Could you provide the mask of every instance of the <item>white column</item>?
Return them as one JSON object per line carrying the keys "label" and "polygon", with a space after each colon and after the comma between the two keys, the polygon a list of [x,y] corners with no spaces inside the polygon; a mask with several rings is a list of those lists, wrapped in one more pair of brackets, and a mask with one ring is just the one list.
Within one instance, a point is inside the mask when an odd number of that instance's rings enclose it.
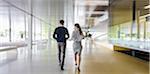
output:
{"label": "white column", "polygon": [[50,19],[51,23],[50,21],[51,25],[58,25],[59,24],[59,20],[64,19],[64,4],[65,0],[50,0],[50,6],[49,11],[50,9],[50,16],[49,14]]}
{"label": "white column", "polygon": [[[32,17],[33,19],[32,15],[28,15],[28,42],[29,52],[33,53],[32,52]],[[33,10],[32,12],[33,9],[32,8],[32,0],[28,0],[30,13],[32,14]]]}
{"label": "white column", "polygon": [[65,0],[65,1],[64,5],[65,3],[64,8],[64,16],[66,23],[66,27],[70,27],[69,28],[73,26],[74,22],[74,0]]}
{"label": "white column", "polygon": [[[48,36],[48,43],[47,48],[50,49],[51,45],[51,24],[48,24],[49,29]],[[49,15],[48,19],[48,23],[52,23],[51,22],[50,16],[51,12],[50,8],[51,6],[50,2],[52,1],[48,0],[48,17]]]}

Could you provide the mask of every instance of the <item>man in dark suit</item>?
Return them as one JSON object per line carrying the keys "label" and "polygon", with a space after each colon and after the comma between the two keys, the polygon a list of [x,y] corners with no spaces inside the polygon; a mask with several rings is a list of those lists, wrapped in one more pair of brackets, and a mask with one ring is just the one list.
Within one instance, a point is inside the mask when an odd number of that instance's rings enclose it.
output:
{"label": "man in dark suit", "polygon": [[[60,26],[55,29],[53,36],[53,38],[57,40],[58,46],[58,52],[59,50],[58,54],[59,64],[61,66],[61,70],[64,70],[63,66],[64,67],[65,58],[66,46],[66,41],[69,37],[68,29],[64,27],[64,20],[60,20]],[[62,57],[60,56],[62,55]],[[61,53],[62,51],[62,54]]]}

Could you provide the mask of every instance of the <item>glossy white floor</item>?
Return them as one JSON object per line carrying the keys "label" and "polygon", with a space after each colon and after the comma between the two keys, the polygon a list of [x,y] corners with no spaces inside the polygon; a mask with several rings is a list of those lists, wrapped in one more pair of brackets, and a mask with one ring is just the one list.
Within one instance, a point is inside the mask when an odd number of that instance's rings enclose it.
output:
{"label": "glossy white floor", "polygon": [[110,49],[95,43],[89,45],[88,46],[86,42],[82,44],[84,44],[83,54],[82,55],[81,72],[79,72],[75,69],[74,64],[74,60],[72,46],[69,41],[67,48],[65,66],[65,70],[63,71],[60,70],[57,60],[57,50],[56,45],[53,41],[50,46],[49,45],[47,49],[47,45],[41,44],[39,43],[36,47],[35,45],[32,51],[32,54],[29,54],[29,49],[28,51],[27,47],[17,49],[17,50],[6,51],[4,52],[0,52],[0,74],[149,74],[149,69],[148,62],[143,61],[139,59],[135,58],[132,57],[121,53],[115,52],[111,50]]}

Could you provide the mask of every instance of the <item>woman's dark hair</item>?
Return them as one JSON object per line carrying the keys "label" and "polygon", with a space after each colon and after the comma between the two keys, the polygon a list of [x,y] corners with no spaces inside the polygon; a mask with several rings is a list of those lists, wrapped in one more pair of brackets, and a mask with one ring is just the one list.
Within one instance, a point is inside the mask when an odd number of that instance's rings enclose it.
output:
{"label": "woman's dark hair", "polygon": [[77,23],[74,25],[79,29],[80,35],[84,35],[83,34],[82,30],[79,24]]}

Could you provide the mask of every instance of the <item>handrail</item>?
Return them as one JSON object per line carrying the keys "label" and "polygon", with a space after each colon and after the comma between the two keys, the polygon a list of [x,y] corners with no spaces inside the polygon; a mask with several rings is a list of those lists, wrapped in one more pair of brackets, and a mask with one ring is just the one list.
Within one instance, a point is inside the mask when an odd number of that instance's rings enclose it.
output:
{"label": "handrail", "polygon": [[3,47],[0,47],[0,51],[5,51],[13,49],[17,49],[19,47],[15,46],[7,46]]}

